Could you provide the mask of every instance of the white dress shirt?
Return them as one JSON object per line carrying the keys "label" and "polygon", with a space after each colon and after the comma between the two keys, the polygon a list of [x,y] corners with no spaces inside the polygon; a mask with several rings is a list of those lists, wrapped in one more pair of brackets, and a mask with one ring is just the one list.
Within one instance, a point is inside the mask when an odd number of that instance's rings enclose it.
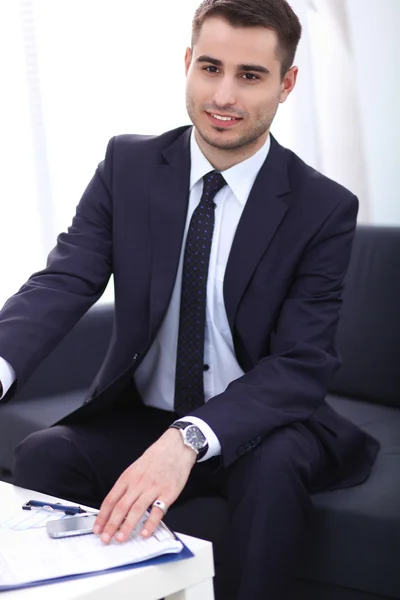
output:
{"label": "white dress shirt", "polygon": [[[208,368],[204,373],[205,402],[224,391],[230,382],[244,374],[236,359],[232,337],[225,309],[223,294],[223,280],[228,259],[235,232],[252,187],[260,169],[267,157],[270,147],[270,136],[267,141],[253,156],[222,172],[224,178],[227,184],[215,196],[215,223],[211,251],[207,287],[205,343],[204,348],[204,363]],[[201,198],[203,187],[203,176],[212,171],[213,167],[200,150],[196,140],[193,128],[190,142],[191,163],[189,203],[184,236],[178,270],[170,303],[163,322],[149,350],[134,375],[136,385],[145,405],[172,411],[174,407],[175,369],[175,361],[170,357],[176,357],[179,323],[180,297],[184,251],[187,232],[192,215]],[[210,427],[201,419],[194,417],[184,419],[198,426],[207,439],[209,447],[203,461],[220,454],[221,448],[217,437]],[[0,380],[3,386],[3,397],[8,391],[16,377],[13,367],[0,357]]]}

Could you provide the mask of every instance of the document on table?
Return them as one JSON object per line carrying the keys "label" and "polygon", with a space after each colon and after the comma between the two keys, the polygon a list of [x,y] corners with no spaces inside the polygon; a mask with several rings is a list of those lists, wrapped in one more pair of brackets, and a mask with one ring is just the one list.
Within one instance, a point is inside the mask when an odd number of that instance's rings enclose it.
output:
{"label": "document on table", "polygon": [[[49,537],[45,528],[38,528],[19,531],[4,529],[0,530],[0,591],[55,579],[105,571],[139,563],[170,553],[178,554],[186,547],[162,522],[151,537],[144,540],[138,533],[145,520],[145,515],[138,526],[127,541],[123,543],[113,541],[105,546],[97,535],[91,534],[55,539]],[[192,554],[188,551],[184,559]]]}
{"label": "document on table", "polygon": [[40,527],[44,527],[48,521],[63,518],[68,518],[67,514],[63,516],[42,508],[39,510],[25,511],[20,509],[18,510],[12,510],[6,511],[0,514],[0,529],[11,529],[16,531],[20,531]]}

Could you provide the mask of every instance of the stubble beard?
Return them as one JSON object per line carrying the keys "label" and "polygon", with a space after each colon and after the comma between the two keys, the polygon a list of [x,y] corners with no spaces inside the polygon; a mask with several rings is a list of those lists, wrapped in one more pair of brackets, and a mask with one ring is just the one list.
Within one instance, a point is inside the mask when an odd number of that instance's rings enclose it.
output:
{"label": "stubble beard", "polygon": [[[226,140],[218,140],[207,134],[199,125],[194,104],[188,95],[186,101],[187,111],[189,116],[198,133],[205,142],[212,147],[222,150],[229,150],[233,151],[250,147],[258,142],[256,141],[269,130],[274,119],[279,106],[279,100],[277,99],[275,104],[268,115],[263,116],[259,115],[249,130],[240,135],[236,139]],[[226,132],[227,130],[223,128],[214,128],[218,132]]]}

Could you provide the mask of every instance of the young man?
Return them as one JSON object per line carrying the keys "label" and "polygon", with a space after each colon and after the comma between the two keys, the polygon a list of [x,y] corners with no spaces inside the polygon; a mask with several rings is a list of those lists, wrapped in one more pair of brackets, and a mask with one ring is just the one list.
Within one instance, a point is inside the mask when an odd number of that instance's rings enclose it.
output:
{"label": "young man", "polygon": [[59,237],[45,270],[33,276],[0,312],[0,375],[7,400],[102,293],[112,272],[115,280],[115,327],[109,351],[82,407],[56,426],[29,436],[17,450],[15,483],[101,508],[94,531],[107,543],[113,536],[124,542],[148,506],[153,508],[141,535],[149,536],[171,505],[181,532],[188,526],[178,513],[190,498],[215,494],[225,498],[229,527],[223,537],[217,580],[218,599],[286,599],[311,503],[310,492],[355,484],[366,479],[377,444],[331,410],[324,400],[330,376],[340,366],[333,342],[340,311],[343,280],[348,264],[357,215],[358,200],[351,193],[305,165],[296,155],[280,146],[269,131],[278,107],[295,88],[298,69],[292,66],[302,27],[286,0],[205,0],[194,17],[192,47],[186,51],[187,109],[193,124],[155,137],[128,135],[114,138],[80,202],[71,228]]}

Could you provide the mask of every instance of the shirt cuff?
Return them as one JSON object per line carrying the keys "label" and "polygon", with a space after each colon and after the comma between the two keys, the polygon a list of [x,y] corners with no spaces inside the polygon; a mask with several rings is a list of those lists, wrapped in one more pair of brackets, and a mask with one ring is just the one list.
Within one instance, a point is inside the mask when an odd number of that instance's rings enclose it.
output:
{"label": "shirt cuff", "polygon": [[208,448],[207,452],[198,462],[203,462],[213,457],[221,454],[221,446],[219,441],[216,435],[209,425],[201,419],[197,417],[192,416],[188,417],[183,417],[177,420],[189,422],[198,427],[206,438],[208,444]]}
{"label": "shirt cuff", "polygon": [[2,386],[3,390],[3,394],[0,398],[0,400],[3,399],[6,394],[12,385],[16,378],[16,374],[14,370],[10,364],[4,359],[0,357],[0,379]]}

